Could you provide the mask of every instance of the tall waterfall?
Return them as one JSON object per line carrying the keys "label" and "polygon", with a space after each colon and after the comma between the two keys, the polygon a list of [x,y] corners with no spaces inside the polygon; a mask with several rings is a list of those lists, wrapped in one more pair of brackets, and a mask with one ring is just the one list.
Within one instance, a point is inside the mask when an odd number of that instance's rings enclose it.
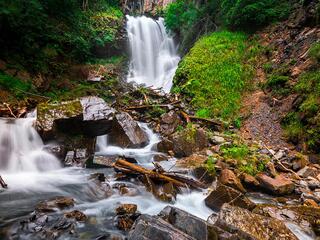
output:
{"label": "tall waterfall", "polygon": [[129,69],[128,80],[129,82],[133,81],[139,84],[144,84],[147,86],[151,86],[155,88],[162,88],[165,92],[169,92],[172,86],[172,81],[179,62],[180,58],[177,54],[176,48],[173,40],[166,32],[163,17],[156,21],[151,18],[143,16],[137,17],[127,16],[127,30],[129,39],[131,54],[131,60]]}
{"label": "tall waterfall", "polygon": [[35,119],[33,118],[26,118],[24,119],[0,119],[0,172],[10,173],[11,172],[40,172],[46,170],[52,170],[60,168],[60,163],[54,156],[43,150],[44,145],[39,135],[33,126]]}

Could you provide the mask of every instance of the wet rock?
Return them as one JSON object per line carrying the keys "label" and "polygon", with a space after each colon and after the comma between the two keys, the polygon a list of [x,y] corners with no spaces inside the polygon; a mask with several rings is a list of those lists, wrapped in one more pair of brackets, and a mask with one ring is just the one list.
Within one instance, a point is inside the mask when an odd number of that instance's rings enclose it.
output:
{"label": "wet rock", "polygon": [[73,210],[73,211],[65,213],[65,217],[67,218],[71,218],[77,220],[75,221],[80,221],[82,222],[87,220],[87,216],[82,212],[78,210]]}
{"label": "wet rock", "polygon": [[121,204],[120,206],[116,208],[116,213],[117,215],[132,214],[136,213],[137,209],[137,205],[135,204]]}
{"label": "wet rock", "polygon": [[86,166],[86,162],[92,157],[87,150],[88,149],[77,149],[74,151],[68,151],[65,158],[64,162],[65,166],[69,166],[84,167]]}
{"label": "wet rock", "polygon": [[320,174],[320,170],[316,169],[318,168],[307,166],[305,166],[305,167],[298,171],[297,174],[301,177],[305,178],[310,177],[317,177],[318,174]]}
{"label": "wet rock", "polygon": [[255,213],[274,218],[283,221],[290,221],[296,224],[302,228],[308,235],[313,235],[313,229],[317,231],[317,229],[320,225],[318,221],[320,218],[320,208],[318,207],[296,205],[290,206],[284,206],[264,205],[260,205],[252,211]]}
{"label": "wet rock", "polygon": [[164,138],[166,139],[162,139],[157,145],[157,149],[159,152],[168,153],[168,152],[173,150],[173,142],[168,139]]}
{"label": "wet rock", "polygon": [[93,164],[96,165],[103,167],[106,167],[111,168],[114,162],[115,163],[118,159],[120,157],[113,155],[115,156],[94,156],[93,160]]}
{"label": "wet rock", "polygon": [[168,206],[167,205],[159,214],[159,216],[166,221],[176,228],[187,234],[195,239],[200,240],[212,239],[210,235],[210,229],[208,230],[210,227],[205,221],[184,211],[174,207]]}
{"label": "wet rock", "polygon": [[132,227],[128,235],[128,240],[155,239],[168,240],[194,240],[196,239],[174,227],[166,221],[162,219],[157,217],[153,217],[149,215],[143,214],[136,221]]}
{"label": "wet rock", "polygon": [[294,183],[290,180],[282,175],[281,174],[276,176],[275,178],[272,178],[263,173],[261,173],[257,175],[256,178],[259,182],[261,187],[270,192],[277,195],[284,195],[292,193],[295,187]]}
{"label": "wet rock", "polygon": [[301,170],[299,169],[303,168],[309,164],[309,162],[307,158],[303,156],[300,156],[299,154],[299,156],[294,159],[293,159],[292,163],[292,167],[294,171]]}
{"label": "wet rock", "polygon": [[57,210],[57,209],[61,209],[60,210],[68,208],[73,207],[75,202],[73,198],[67,197],[57,197],[51,200],[45,201],[38,203],[36,207],[36,211],[41,212],[53,212]]}
{"label": "wet rock", "polygon": [[110,131],[111,125],[115,111],[115,110],[107,105],[101,98],[91,96],[71,101],[63,102],[56,104],[51,104],[43,103],[38,105],[37,110],[37,118],[36,127],[45,140],[54,138],[55,132],[59,131],[64,133],[85,134],[89,136],[96,136],[106,134]]}
{"label": "wet rock", "polygon": [[161,123],[160,131],[162,135],[166,135],[166,136],[170,135],[175,132],[176,128],[180,125],[183,123],[182,122],[178,114],[175,113],[175,111],[170,111],[170,112],[163,114],[161,117],[160,123]]}
{"label": "wet rock", "polygon": [[126,148],[137,148],[145,146],[148,142],[148,138],[146,134],[141,128],[135,120],[127,113],[123,112],[124,113],[116,114],[115,119],[113,123],[111,133],[110,131],[109,138],[110,144]]}
{"label": "wet rock", "polygon": [[245,193],[246,191],[242,184],[241,183],[239,179],[234,173],[234,172],[228,169],[223,169],[220,174],[219,181],[221,184],[226,185],[238,190],[239,191]]}
{"label": "wet rock", "polygon": [[214,224],[222,229],[230,232],[235,233],[242,239],[246,239],[269,240],[274,239],[293,240],[297,240],[297,237],[286,227],[284,223],[278,220],[253,213],[245,209],[227,204],[224,204],[219,213]]}
{"label": "wet rock", "polygon": [[66,154],[66,150],[64,146],[60,144],[56,143],[53,144],[45,145],[44,150],[52,154],[58,158],[59,159],[63,159]]}
{"label": "wet rock", "polygon": [[139,190],[136,188],[130,185],[122,183],[116,183],[118,184],[114,184],[112,187],[119,190],[119,194],[126,196],[136,196],[140,194]]}
{"label": "wet rock", "polygon": [[153,161],[159,162],[164,161],[168,161],[168,159],[169,159],[167,155],[163,154],[158,154],[153,157]]}
{"label": "wet rock", "polygon": [[90,180],[95,180],[99,182],[105,182],[106,178],[104,174],[105,173],[92,173],[94,174],[90,174],[89,179]]}
{"label": "wet rock", "polygon": [[121,204],[120,206],[116,208],[116,212],[117,216],[116,218],[117,226],[119,229],[127,231],[127,230],[131,229],[132,226],[134,222],[138,217],[141,214],[136,214],[137,209],[137,205],[133,204]]}
{"label": "wet rock", "polygon": [[224,185],[218,185],[216,189],[211,192],[206,198],[205,200],[205,204],[210,208],[215,211],[219,211],[223,205],[223,204],[227,203],[247,209],[251,210],[255,208],[255,204],[243,194],[239,191],[228,186]]}
{"label": "wet rock", "polygon": [[193,129],[185,129],[184,131],[176,133],[171,137],[172,143],[173,141],[173,151],[176,157],[186,157],[191,155],[196,152],[200,151],[208,146],[209,143],[208,138],[206,133],[203,129],[199,128]]}

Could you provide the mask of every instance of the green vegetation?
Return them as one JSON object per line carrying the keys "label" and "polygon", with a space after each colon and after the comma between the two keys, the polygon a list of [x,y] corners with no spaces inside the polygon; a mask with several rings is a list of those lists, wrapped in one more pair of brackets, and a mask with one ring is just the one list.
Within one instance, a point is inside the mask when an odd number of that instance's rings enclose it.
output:
{"label": "green vegetation", "polygon": [[243,144],[239,145],[227,146],[222,146],[221,151],[222,149],[223,154],[225,157],[239,160],[243,159],[247,157],[249,153],[249,149],[247,145]]}
{"label": "green vegetation", "polygon": [[287,18],[290,12],[292,4],[289,0],[261,0],[257,1],[247,0],[221,0],[221,15],[223,23],[228,27],[232,29],[240,29],[248,31],[252,31],[258,28],[272,23]]}
{"label": "green vegetation", "polygon": [[247,173],[251,175],[255,175],[260,172],[264,171],[266,169],[266,165],[269,160],[264,156],[257,154],[256,149],[247,145],[242,143],[238,143],[238,144],[235,143],[231,145],[225,145],[221,147],[222,154],[224,158],[228,161],[228,159],[236,160],[236,167],[241,171]]}
{"label": "green vegetation", "polygon": [[182,93],[192,98],[191,102],[197,110],[197,115],[203,117],[219,117],[225,120],[233,120],[237,119],[237,113],[241,105],[240,99],[242,92],[246,89],[246,85],[252,78],[255,70],[250,62],[255,61],[256,54],[259,48],[254,45],[249,50],[247,47],[247,39],[245,35],[241,33],[233,33],[226,31],[216,32],[199,40],[179,65],[174,81],[176,86],[173,91]]}
{"label": "green vegetation", "polygon": [[0,28],[1,32],[0,43],[0,58],[13,61],[21,65],[31,73],[36,73],[40,72],[45,74],[60,73],[64,69],[67,62],[83,62],[91,56],[92,50],[95,46],[114,43],[118,29],[121,25],[123,16],[122,12],[118,9],[116,1],[98,0],[90,1],[89,6],[83,8],[82,1],[76,0],[32,0],[28,1],[20,0],[4,0],[0,2],[0,19],[1,23]]}
{"label": "green vegetation", "polygon": [[0,71],[0,86],[4,89],[15,93],[15,97],[19,99],[23,98],[24,94],[26,91],[30,91],[32,89],[32,85],[30,83],[26,82],[23,81],[19,79],[6,74]]}
{"label": "green vegetation", "polygon": [[215,164],[217,160],[217,159],[212,156],[208,156],[208,158],[205,163],[205,166],[209,174],[214,175],[216,174],[216,171]]}
{"label": "green vegetation", "polygon": [[214,30],[219,26],[226,27],[229,29],[251,32],[269,24],[287,18],[291,10],[293,3],[299,1],[291,0],[261,0],[257,1],[247,0],[210,0],[203,2],[200,4],[193,1],[178,0],[168,6],[165,12],[165,19],[167,27],[181,36],[182,40],[182,46],[189,48],[200,36]]}
{"label": "green vegetation", "polygon": [[302,74],[299,78],[298,82],[294,88],[294,90],[300,97],[295,107],[295,111],[289,113],[283,120],[283,125],[287,136],[289,140],[295,143],[305,143],[308,150],[312,150],[319,153],[320,137],[320,72],[319,67],[320,63],[319,52],[320,43],[314,43],[310,48],[309,52],[309,56],[315,60],[313,68],[309,71]]}

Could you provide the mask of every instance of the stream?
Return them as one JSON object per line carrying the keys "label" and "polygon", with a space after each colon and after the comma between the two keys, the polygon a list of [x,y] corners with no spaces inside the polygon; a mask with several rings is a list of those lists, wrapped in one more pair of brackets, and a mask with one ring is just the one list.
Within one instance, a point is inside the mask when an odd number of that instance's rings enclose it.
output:
{"label": "stream", "polygon": [[[46,147],[34,126],[36,119],[35,113],[26,118],[22,119],[0,119],[0,174],[9,187],[5,190],[0,189],[0,240],[8,230],[12,235],[17,230],[21,221],[29,217],[39,202],[59,196],[64,196],[74,198],[76,203],[73,209],[82,211],[89,219],[84,223],[77,223],[76,228],[78,235],[62,235],[57,239],[122,239],[125,233],[117,228],[114,222],[115,214],[115,208],[122,203],[128,203],[137,204],[139,213],[157,214],[167,205],[175,206],[205,220],[214,212],[205,205],[206,191],[186,191],[177,195],[175,202],[171,204],[159,201],[136,180],[128,181],[116,181],[114,169],[110,168],[103,168],[95,169],[72,167],[63,167],[61,161],[46,151]],[[172,86],[172,81],[180,59],[177,53],[177,48],[173,40],[166,32],[163,19],[155,20],[143,16],[139,17],[127,16],[127,29],[130,46],[131,58],[127,80],[153,87],[157,89],[161,87],[164,92],[169,92]],[[108,135],[97,137],[95,155],[100,156],[112,156],[117,155],[135,159],[139,165],[151,169],[154,156],[161,153],[157,152],[156,145],[160,140],[160,136],[154,133],[146,123],[138,123],[148,137],[148,145],[142,148],[123,148],[108,144]],[[90,177],[95,173],[103,173],[106,177],[108,184],[99,188]],[[165,170],[175,170],[175,158],[160,163]],[[124,184],[133,191],[131,195],[121,195],[115,187]],[[300,239],[310,239],[296,226],[290,227]],[[18,235],[13,239],[30,239],[30,235]],[[257,198],[255,202],[262,202],[265,200]],[[108,236],[105,238],[98,238],[101,236]],[[106,192],[110,193],[107,197]]]}

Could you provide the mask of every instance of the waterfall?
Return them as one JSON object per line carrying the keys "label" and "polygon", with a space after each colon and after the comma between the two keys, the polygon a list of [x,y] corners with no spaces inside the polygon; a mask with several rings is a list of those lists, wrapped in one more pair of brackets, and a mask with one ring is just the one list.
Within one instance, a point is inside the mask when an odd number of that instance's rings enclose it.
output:
{"label": "waterfall", "polygon": [[39,135],[33,125],[35,118],[27,118],[23,119],[0,119],[0,172],[40,172],[46,170],[52,170],[60,168],[60,163],[54,156],[43,150],[44,145]]}
{"label": "waterfall", "polygon": [[176,48],[173,39],[167,33],[164,24],[164,19],[160,18],[156,21],[151,18],[143,16],[137,17],[127,16],[127,30],[130,44],[131,58],[128,76],[128,80],[129,82],[133,81],[139,84],[144,84],[147,86],[151,86],[155,88],[162,88],[165,92],[169,92],[172,86],[172,81],[179,62],[180,58],[177,54]]}

